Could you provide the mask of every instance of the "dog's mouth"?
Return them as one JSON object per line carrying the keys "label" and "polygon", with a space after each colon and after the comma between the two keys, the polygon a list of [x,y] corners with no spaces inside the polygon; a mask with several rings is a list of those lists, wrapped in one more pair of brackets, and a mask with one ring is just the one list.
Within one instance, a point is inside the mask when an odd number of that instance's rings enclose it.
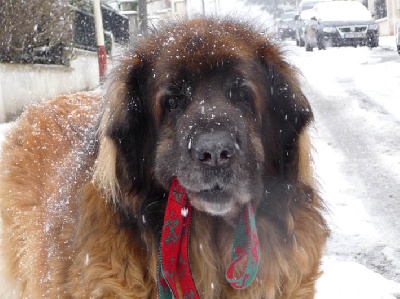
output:
{"label": "dog's mouth", "polygon": [[224,191],[224,187],[223,186],[219,184],[215,184],[215,185],[208,189],[205,189],[199,192],[202,193],[206,194],[217,195],[218,197],[218,193],[222,191]]}
{"label": "dog's mouth", "polygon": [[189,189],[187,189],[187,193],[193,207],[200,211],[202,211],[212,215],[226,217],[228,218],[235,217],[243,204],[247,203],[250,199],[245,196],[240,196],[239,194],[235,194],[232,189],[226,186],[219,184],[215,184],[207,188],[202,189],[199,191],[192,191]]}
{"label": "dog's mouth", "polygon": [[206,202],[213,203],[217,202],[224,203],[229,202],[231,199],[231,194],[232,194],[231,190],[227,187],[217,183],[213,185],[206,188],[203,188],[197,191],[190,190],[189,188],[188,193],[195,197],[199,200]]}

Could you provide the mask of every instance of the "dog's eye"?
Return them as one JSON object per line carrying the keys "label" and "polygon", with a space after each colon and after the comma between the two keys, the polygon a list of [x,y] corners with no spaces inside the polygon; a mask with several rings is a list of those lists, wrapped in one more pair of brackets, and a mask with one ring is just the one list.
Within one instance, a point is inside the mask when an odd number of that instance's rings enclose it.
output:
{"label": "dog's eye", "polygon": [[236,101],[238,101],[244,104],[248,104],[250,95],[249,95],[247,91],[243,89],[233,89],[232,92],[232,98]]}
{"label": "dog's eye", "polygon": [[169,98],[168,100],[167,107],[168,105],[168,110],[170,111],[174,110],[178,108],[178,99],[174,97],[173,98]]}
{"label": "dog's eye", "polygon": [[178,97],[175,97],[174,96],[166,98],[165,102],[166,108],[167,111],[170,112],[177,111],[175,110],[179,109],[182,101],[183,100]]}
{"label": "dog's eye", "polygon": [[244,79],[239,77],[238,77],[234,80],[233,85],[235,87],[242,87],[244,84]]}
{"label": "dog's eye", "polygon": [[252,101],[252,92],[249,86],[246,84],[244,79],[238,78],[233,82],[233,83],[229,91],[229,97],[233,103],[234,103],[241,106],[245,106],[245,108],[250,109],[251,109]]}

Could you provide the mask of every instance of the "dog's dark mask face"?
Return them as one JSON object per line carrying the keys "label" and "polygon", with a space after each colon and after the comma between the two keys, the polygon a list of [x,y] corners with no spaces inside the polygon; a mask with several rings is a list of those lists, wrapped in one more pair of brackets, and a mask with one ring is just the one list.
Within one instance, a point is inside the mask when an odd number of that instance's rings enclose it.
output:
{"label": "dog's dark mask face", "polygon": [[269,181],[295,182],[298,178],[298,146],[299,134],[312,118],[312,112],[308,102],[300,90],[296,71],[286,62],[280,49],[256,32],[239,23],[209,19],[205,20],[195,20],[185,24],[170,27],[143,40],[132,53],[114,73],[107,97],[107,108],[102,119],[100,131],[100,157],[96,172],[104,189],[111,189],[111,195],[120,209],[128,213],[132,212],[138,217],[152,206],[157,212],[163,209],[153,202],[164,204],[173,177],[177,177],[187,192],[194,207],[199,210],[226,218],[234,217],[244,204],[264,198]]}
{"label": "dog's dark mask face", "polygon": [[239,70],[240,62],[235,65],[216,67],[196,73],[191,73],[187,70],[181,72],[184,76],[178,76],[177,81],[167,81],[161,86],[157,101],[160,107],[160,133],[157,147],[155,175],[166,189],[170,183],[172,177],[176,176],[185,188],[193,206],[199,210],[215,215],[227,217],[235,215],[242,205],[254,199],[255,193],[251,190],[261,190],[264,156],[264,151],[261,140],[262,129],[261,116],[266,107],[259,107],[261,102],[260,96],[266,93],[263,86],[259,86],[252,81],[258,76],[266,76],[261,68],[250,71]]}

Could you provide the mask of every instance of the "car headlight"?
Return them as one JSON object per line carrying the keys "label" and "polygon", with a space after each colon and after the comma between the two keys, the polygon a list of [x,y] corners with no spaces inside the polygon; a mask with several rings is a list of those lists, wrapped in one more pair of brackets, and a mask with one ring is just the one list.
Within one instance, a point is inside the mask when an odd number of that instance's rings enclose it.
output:
{"label": "car headlight", "polygon": [[336,28],[334,27],[323,27],[322,30],[323,32],[330,33],[334,33],[336,32]]}
{"label": "car headlight", "polygon": [[378,30],[379,29],[379,25],[377,24],[371,24],[370,26],[369,24],[369,29],[372,30]]}

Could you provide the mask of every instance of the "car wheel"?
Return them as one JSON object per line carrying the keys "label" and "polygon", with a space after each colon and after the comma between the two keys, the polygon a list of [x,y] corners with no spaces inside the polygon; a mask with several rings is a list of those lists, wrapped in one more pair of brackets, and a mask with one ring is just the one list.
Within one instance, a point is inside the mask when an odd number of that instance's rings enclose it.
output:
{"label": "car wheel", "polygon": [[371,48],[371,49],[379,46],[379,43],[376,41],[372,42],[371,42],[366,45],[370,48]]}
{"label": "car wheel", "polygon": [[306,51],[313,51],[313,48],[310,44],[306,43],[305,42],[305,47]]}

